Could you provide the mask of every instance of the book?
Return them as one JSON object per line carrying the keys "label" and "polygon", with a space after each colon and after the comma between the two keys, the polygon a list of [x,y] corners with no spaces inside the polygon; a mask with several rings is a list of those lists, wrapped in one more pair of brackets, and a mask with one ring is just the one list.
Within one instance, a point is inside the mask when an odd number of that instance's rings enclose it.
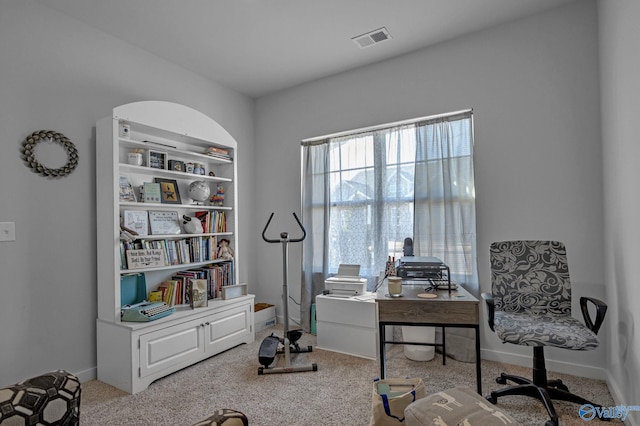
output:
{"label": "book", "polygon": [[152,235],[175,235],[181,233],[178,211],[149,211],[149,224]]}
{"label": "book", "polygon": [[119,176],[119,201],[133,202],[137,201],[135,193],[131,184],[126,176]]}
{"label": "book", "polygon": [[194,216],[198,219],[199,219],[202,224],[203,233],[211,233],[210,228],[211,212],[209,211],[195,211]]}
{"label": "book", "polygon": [[161,191],[159,183],[149,182],[144,182],[143,188],[142,201],[145,203],[161,203]]}
{"label": "book", "polygon": [[149,221],[148,216],[146,211],[130,210],[124,210],[122,216],[122,222],[123,226],[127,228],[136,232],[140,236],[145,236],[149,235],[148,231],[149,227]]}
{"label": "book", "polygon": [[190,304],[192,308],[207,307],[207,279],[190,279]]}
{"label": "book", "polygon": [[171,277],[170,279],[177,282],[178,287],[179,291],[179,299],[181,300],[181,304],[190,304],[190,290],[188,277],[176,274]]}
{"label": "book", "polygon": [[154,290],[149,292],[148,299],[149,302],[161,302],[163,301],[162,296],[163,298],[163,292],[158,290]]}
{"label": "book", "polygon": [[214,153],[217,154],[228,155],[229,152],[228,149],[218,147],[210,146],[205,151],[206,154]]}

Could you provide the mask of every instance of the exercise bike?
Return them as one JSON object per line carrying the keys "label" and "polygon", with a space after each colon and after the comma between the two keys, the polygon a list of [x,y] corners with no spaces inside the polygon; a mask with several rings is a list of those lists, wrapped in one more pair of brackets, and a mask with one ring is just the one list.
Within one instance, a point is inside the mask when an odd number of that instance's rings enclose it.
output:
{"label": "exercise bike", "polygon": [[[300,347],[298,340],[303,336],[303,329],[297,329],[289,330],[288,301],[289,301],[288,282],[288,244],[304,241],[306,235],[306,231],[295,213],[292,214],[302,231],[302,238],[290,239],[287,232],[280,232],[280,239],[270,239],[266,237],[266,231],[274,215],[272,212],[262,233],[262,238],[269,243],[281,243],[283,252],[283,316],[284,320],[283,329],[283,337],[279,337],[273,333],[262,341],[259,351],[259,362],[262,366],[258,368],[258,375],[280,373],[287,373],[307,371],[317,371],[317,365],[313,363],[309,365],[293,365],[291,362],[291,354],[295,354],[312,352],[312,345],[305,348]],[[279,367],[277,366],[270,367],[278,355],[284,355],[284,365]]]}

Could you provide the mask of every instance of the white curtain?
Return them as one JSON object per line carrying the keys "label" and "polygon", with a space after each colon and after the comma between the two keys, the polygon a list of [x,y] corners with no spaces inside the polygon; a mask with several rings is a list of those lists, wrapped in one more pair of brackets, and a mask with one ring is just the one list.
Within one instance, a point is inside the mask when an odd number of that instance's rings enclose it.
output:
{"label": "white curtain", "polygon": [[[373,290],[388,258],[401,257],[405,237],[413,238],[415,256],[437,256],[450,266],[453,279],[475,293],[478,289],[475,240],[475,194],[473,174],[473,127],[471,111],[405,122],[302,143],[302,219],[309,237],[303,242],[301,316],[303,329],[309,329],[311,305],[315,296],[322,293],[325,278],[336,272],[340,263],[361,264],[361,275],[369,280],[368,289]],[[454,342],[447,342],[447,353],[452,351]],[[470,360],[475,352],[472,339]]]}

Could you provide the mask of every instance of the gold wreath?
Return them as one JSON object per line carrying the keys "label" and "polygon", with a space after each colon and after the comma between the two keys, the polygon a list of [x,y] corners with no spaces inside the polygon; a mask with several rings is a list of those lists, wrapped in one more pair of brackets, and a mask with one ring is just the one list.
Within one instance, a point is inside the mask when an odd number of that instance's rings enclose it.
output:
{"label": "gold wreath", "polygon": [[[24,160],[33,171],[45,176],[62,177],[71,173],[76,167],[78,163],[78,153],[74,144],[63,134],[47,130],[41,130],[32,133],[22,144],[21,150]],[[54,169],[45,167],[36,160],[34,153],[35,146],[40,142],[47,140],[61,144],[67,152],[68,161],[63,167]]]}

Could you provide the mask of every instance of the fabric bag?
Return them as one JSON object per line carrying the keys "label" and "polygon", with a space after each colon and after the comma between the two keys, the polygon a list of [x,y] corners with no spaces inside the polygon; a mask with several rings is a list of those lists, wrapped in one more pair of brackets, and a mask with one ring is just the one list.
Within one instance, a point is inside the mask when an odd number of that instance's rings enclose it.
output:
{"label": "fabric bag", "polygon": [[373,385],[371,426],[393,426],[404,425],[404,409],[410,404],[416,400],[425,397],[425,387],[422,378],[408,378],[404,379],[374,379]]}

